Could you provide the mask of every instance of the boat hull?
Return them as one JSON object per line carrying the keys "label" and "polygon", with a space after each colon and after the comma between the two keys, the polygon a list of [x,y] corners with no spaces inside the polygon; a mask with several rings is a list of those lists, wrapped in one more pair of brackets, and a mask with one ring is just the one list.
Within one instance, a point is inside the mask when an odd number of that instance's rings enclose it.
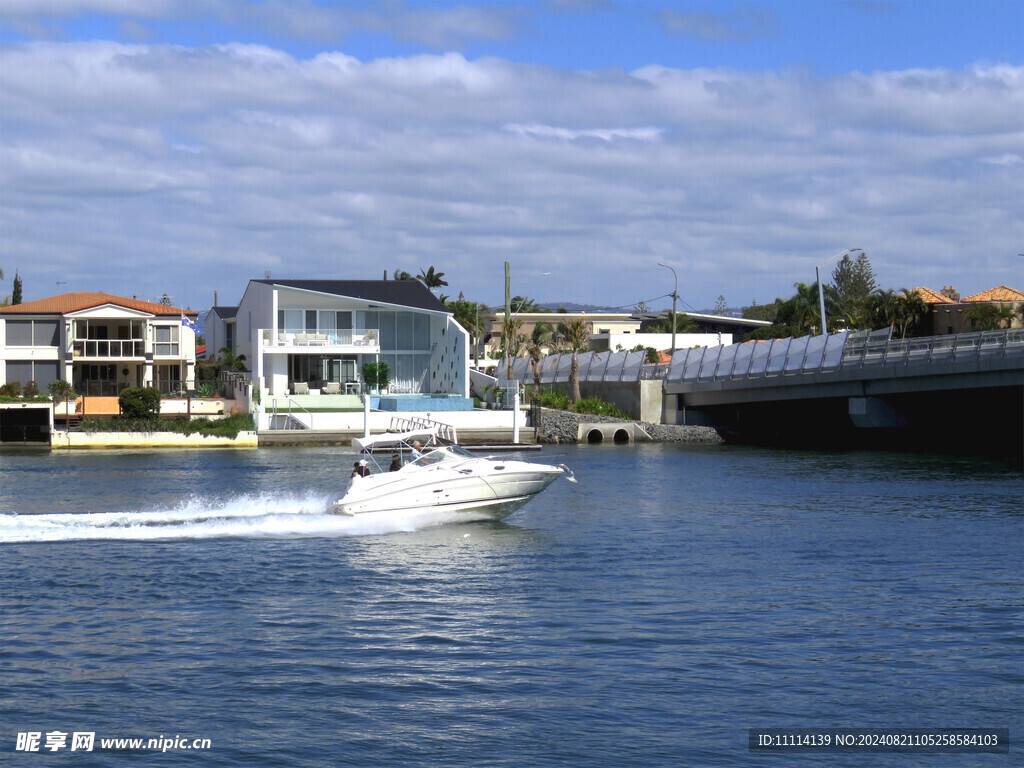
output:
{"label": "boat hull", "polygon": [[505,462],[499,465],[501,469],[481,472],[479,467],[421,471],[416,477],[390,477],[386,474],[358,479],[348,493],[329,508],[331,513],[353,516],[377,512],[425,511],[429,510],[464,513],[476,519],[503,519],[522,507],[563,474],[562,468],[518,462]]}

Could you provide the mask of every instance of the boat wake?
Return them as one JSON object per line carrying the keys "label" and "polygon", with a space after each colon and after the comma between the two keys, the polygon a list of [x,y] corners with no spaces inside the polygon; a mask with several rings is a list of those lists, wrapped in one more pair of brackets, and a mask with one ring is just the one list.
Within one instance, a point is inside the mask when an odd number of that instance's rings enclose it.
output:
{"label": "boat wake", "polygon": [[325,513],[330,497],[313,495],[305,497],[262,497],[244,496],[217,502],[201,498],[190,499],[177,508],[162,510],[95,513],[31,514],[0,514],[0,544],[11,543],[99,540],[145,541],[150,540],[192,540],[212,538],[293,538],[361,536],[413,531],[456,522],[468,522],[466,515],[432,511],[396,512],[348,517]]}

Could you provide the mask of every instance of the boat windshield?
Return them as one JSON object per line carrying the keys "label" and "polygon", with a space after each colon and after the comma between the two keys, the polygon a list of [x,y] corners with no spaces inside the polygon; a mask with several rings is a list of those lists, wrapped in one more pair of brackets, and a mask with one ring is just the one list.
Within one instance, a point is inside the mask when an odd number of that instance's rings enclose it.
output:
{"label": "boat windshield", "polygon": [[409,464],[415,466],[430,466],[444,462],[476,458],[475,456],[459,446],[452,445],[438,448],[431,450]]}

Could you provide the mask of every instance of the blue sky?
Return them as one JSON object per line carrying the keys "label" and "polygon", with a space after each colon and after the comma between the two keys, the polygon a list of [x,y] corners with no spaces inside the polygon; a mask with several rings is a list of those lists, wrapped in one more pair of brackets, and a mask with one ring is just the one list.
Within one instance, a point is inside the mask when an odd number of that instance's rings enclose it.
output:
{"label": "blue sky", "polygon": [[533,3],[378,2],[333,3],[227,0],[10,0],[0,6],[0,186],[2,294],[18,269],[31,299],[66,290],[101,290],[157,298],[165,291],[183,306],[207,307],[216,288],[223,304],[237,301],[249,277],[379,277],[383,270],[438,268],[450,281],[448,292],[491,303],[501,300],[502,262],[513,261],[513,290],[539,299],[625,306],[670,290],[657,261],[672,263],[680,274],[680,292],[690,308],[710,307],[720,293],[734,306],[790,295],[794,281],[812,281],[816,264],[847,247],[865,247],[882,286],[954,285],[966,294],[1004,283],[1023,287],[1024,228],[1024,2],[626,2],[567,0]]}

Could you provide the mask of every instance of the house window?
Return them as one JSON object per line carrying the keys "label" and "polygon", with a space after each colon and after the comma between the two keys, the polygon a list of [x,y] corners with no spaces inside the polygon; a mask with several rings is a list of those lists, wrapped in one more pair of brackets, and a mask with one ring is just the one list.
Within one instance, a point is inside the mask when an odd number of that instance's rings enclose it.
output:
{"label": "house window", "polygon": [[58,331],[59,327],[57,320],[8,320],[6,324],[7,332],[7,346],[42,346],[57,347],[59,342]]}
{"label": "house window", "polygon": [[58,378],[58,363],[54,361],[13,361],[7,361],[7,368],[6,377],[8,381],[19,381],[23,386],[29,381],[34,381],[40,390],[44,390],[50,383]]}
{"label": "house window", "polygon": [[159,325],[154,327],[154,356],[178,356],[179,352],[178,337],[179,325],[175,325],[165,326]]}

